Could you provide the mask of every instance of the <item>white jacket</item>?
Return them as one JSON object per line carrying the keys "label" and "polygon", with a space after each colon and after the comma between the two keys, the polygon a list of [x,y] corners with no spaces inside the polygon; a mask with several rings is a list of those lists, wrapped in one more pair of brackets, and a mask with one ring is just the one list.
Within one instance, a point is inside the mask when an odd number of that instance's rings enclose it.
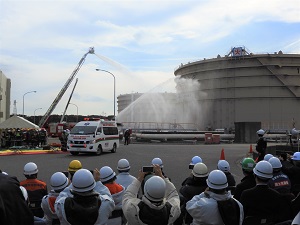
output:
{"label": "white jacket", "polygon": [[127,220],[127,224],[130,225],[141,225],[145,224],[140,220],[139,216],[139,209],[138,204],[142,201],[150,207],[154,209],[156,208],[159,209],[163,208],[166,202],[170,203],[172,207],[171,207],[169,219],[168,224],[173,224],[176,219],[180,216],[180,201],[178,193],[176,190],[175,186],[170,182],[168,178],[165,178],[166,186],[166,191],[165,198],[163,202],[164,203],[159,206],[155,206],[143,196],[142,200],[136,197],[140,188],[141,184],[138,180],[133,181],[133,183],[129,185],[123,197],[122,208],[123,208],[123,212]]}
{"label": "white jacket", "polygon": [[193,217],[193,221],[192,225],[223,225],[223,221],[220,214],[218,209],[218,205],[217,201],[228,200],[226,199],[233,198],[238,203],[240,210],[240,223],[238,224],[242,225],[244,216],[243,207],[241,203],[232,197],[231,193],[230,192],[226,192],[226,194],[217,194],[210,191],[206,191],[206,192],[209,196],[210,197],[206,197],[205,192],[203,192],[199,195],[194,196],[191,200],[186,203],[186,209],[189,214]]}
{"label": "white jacket", "polygon": [[[112,211],[114,210],[115,206],[114,202],[110,193],[107,187],[102,184],[102,183],[98,181],[94,190],[94,191],[99,193],[100,194],[98,197],[101,201],[101,205],[98,212],[98,217],[96,222],[95,225],[106,225],[109,217]],[[71,184],[70,186],[66,188],[63,192],[60,193],[60,198],[56,200],[55,205],[55,209],[58,217],[60,221],[61,225],[72,225],[67,221],[64,207],[65,199],[68,197],[73,197],[72,193],[70,191],[72,188]]]}
{"label": "white jacket", "polygon": [[[44,219],[46,224],[48,225],[52,225],[52,220],[54,219],[58,219],[54,206],[54,203],[57,197],[58,197],[59,193],[53,192],[55,191],[51,190],[48,195],[44,196],[41,203],[41,208],[43,209],[44,213]],[[54,199],[54,202],[53,201]]]}
{"label": "white jacket", "polygon": [[121,185],[122,185],[126,190],[128,186],[135,180],[137,179],[133,176],[128,173],[130,172],[122,172],[120,173],[116,176],[116,183],[117,183]]}
{"label": "white jacket", "polygon": [[[96,223],[95,221],[95,225],[106,225],[109,217],[115,206],[113,201],[111,197],[107,195],[99,195],[99,199],[101,200],[101,205],[98,212],[98,217]],[[61,225],[72,225],[67,221],[64,207],[64,204],[66,197],[61,197],[55,204],[55,209],[57,213]]]}
{"label": "white jacket", "polygon": [[[122,210],[122,199],[125,192],[125,189],[122,185],[123,189],[122,191],[115,194],[112,194],[112,197],[114,201],[115,205],[114,211],[115,210]],[[107,223],[107,225],[121,225],[122,223],[122,217],[117,217],[115,218],[110,218]]]}

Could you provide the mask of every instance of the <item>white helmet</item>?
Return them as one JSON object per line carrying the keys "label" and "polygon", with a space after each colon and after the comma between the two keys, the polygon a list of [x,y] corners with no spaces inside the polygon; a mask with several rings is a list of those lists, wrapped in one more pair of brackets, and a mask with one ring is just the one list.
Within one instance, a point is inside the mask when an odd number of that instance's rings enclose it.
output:
{"label": "white helmet", "polygon": [[273,170],[272,165],[267,161],[263,160],[258,162],[253,170],[254,174],[258,176],[260,178],[265,179],[269,179],[273,177]]}
{"label": "white helmet", "polygon": [[282,168],[282,164],[278,158],[276,157],[271,157],[268,161],[272,166],[273,169],[278,169]]}
{"label": "white helmet", "polygon": [[152,164],[154,165],[156,164],[159,165],[162,169],[163,167],[163,163],[161,159],[159,158],[155,158],[152,160]]}
{"label": "white helmet", "polygon": [[191,159],[191,163],[188,165],[194,165],[198,163],[202,163],[202,161],[201,157],[197,156],[195,156]]}
{"label": "white helmet", "polygon": [[300,152],[295,152],[293,155],[293,157],[291,159],[295,161],[299,161],[300,159]]}
{"label": "white helmet", "polygon": [[299,134],[300,132],[300,131],[295,129],[294,127],[291,131],[291,134],[295,136]]}
{"label": "white helmet", "polygon": [[223,160],[219,160],[217,165],[217,169],[218,169],[222,171],[225,173],[230,171],[230,166],[228,162],[229,161]]}
{"label": "white helmet", "polygon": [[193,168],[192,172],[193,176],[198,177],[207,177],[208,175],[208,170],[207,166],[203,163],[199,162],[201,163],[196,163]]}
{"label": "white helmet", "polygon": [[145,182],[144,189],[144,193],[145,197],[152,201],[157,202],[159,202],[163,200],[165,195],[166,184],[164,180],[161,177],[157,176],[152,176]]}
{"label": "white helmet", "polygon": [[106,166],[105,166],[101,168],[100,171],[100,178],[101,182],[105,182],[115,177],[116,175],[116,173],[110,168],[112,167]]}
{"label": "white helmet", "polygon": [[53,174],[50,179],[50,184],[52,188],[52,189],[56,191],[61,190],[68,186],[69,182],[69,179],[61,172],[57,172]]}
{"label": "white helmet", "polygon": [[31,175],[36,174],[38,173],[38,169],[36,164],[32,162],[27,163],[24,167],[24,170],[23,174],[26,175]]}
{"label": "white helmet", "polygon": [[274,156],[271,154],[266,154],[264,157],[265,162],[266,161],[270,161],[268,160]]}
{"label": "white helmet", "polygon": [[265,133],[266,132],[262,129],[261,129],[257,131],[257,134],[260,135],[264,135]]}
{"label": "white helmet", "polygon": [[208,177],[206,181],[208,186],[213,189],[219,190],[220,189],[224,189],[229,186],[228,185],[227,178],[224,172],[220,170],[214,170],[210,172]]}
{"label": "white helmet", "polygon": [[118,162],[117,170],[122,171],[128,171],[130,169],[130,165],[128,160],[126,159],[120,159]]}
{"label": "white helmet", "polygon": [[96,185],[96,183],[92,174],[89,170],[85,169],[78,169],[80,170],[76,171],[73,177],[72,182],[72,186],[73,186],[72,190],[79,193],[88,192],[92,190],[93,190]]}

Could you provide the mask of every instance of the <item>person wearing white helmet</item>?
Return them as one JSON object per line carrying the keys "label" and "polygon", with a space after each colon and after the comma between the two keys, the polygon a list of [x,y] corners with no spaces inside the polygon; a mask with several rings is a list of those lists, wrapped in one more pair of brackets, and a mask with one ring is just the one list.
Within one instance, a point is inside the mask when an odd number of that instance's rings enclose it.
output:
{"label": "person wearing white helmet", "polygon": [[[193,156],[190,163],[189,164],[189,169],[193,170],[194,165],[198,163],[202,163],[202,158],[199,156]],[[184,186],[186,183],[187,182],[191,179],[193,179],[193,176],[192,171],[189,176],[183,180],[183,183],[182,181],[181,186]]]}
{"label": "person wearing white helmet", "polygon": [[263,160],[258,162],[253,170],[255,177],[256,182],[256,186],[250,189],[243,191],[240,201],[244,205],[245,218],[244,222],[248,222],[246,223],[249,224],[255,219],[259,220],[262,219],[266,220],[266,224],[272,223],[274,224],[286,221],[291,219],[291,204],[289,200],[278,192],[268,187],[268,182],[273,176],[273,170],[272,165],[268,162]]}
{"label": "person wearing white helmet", "polygon": [[232,188],[232,190],[234,190],[233,187],[235,187],[236,183],[234,176],[231,174],[230,170],[230,166],[228,162],[229,161],[223,160],[219,160],[217,165],[217,169],[218,169],[224,172],[227,178],[228,186]]}
{"label": "person wearing white helmet", "polygon": [[179,191],[180,199],[181,211],[181,215],[174,224],[176,225],[185,222],[185,224],[189,224],[192,223],[192,218],[186,211],[186,202],[192,199],[194,196],[199,194],[206,190],[207,186],[206,180],[208,176],[208,169],[207,167],[204,163],[200,162],[195,164],[192,170],[192,176],[186,179],[185,183],[182,186]]}
{"label": "person wearing white helmet", "polygon": [[126,159],[120,159],[118,162],[117,166],[118,174],[116,177],[116,182],[121,185],[126,189],[135,179],[136,181],[136,177],[133,176],[129,173],[130,169],[130,165],[128,160]]}
{"label": "person wearing white helmet", "polygon": [[282,172],[282,165],[280,160],[276,157],[272,157],[267,161],[272,165],[273,171],[273,177],[269,180],[268,185],[271,188],[275,190],[284,195],[289,196],[292,198],[296,197],[292,194],[291,193],[291,182],[288,176]]}
{"label": "person wearing white helmet", "polygon": [[18,179],[14,177],[1,173],[0,174],[0,203],[1,201],[0,208],[0,225],[34,225],[34,217],[26,202],[20,187]]}
{"label": "person wearing white helmet", "polygon": [[275,157],[271,154],[269,153],[265,155],[263,160],[268,161],[269,161],[270,158]]}
{"label": "person wearing white helmet", "polygon": [[286,164],[288,163],[283,164],[282,170],[289,178],[291,182],[292,187],[291,188],[292,193],[296,196],[300,193],[300,152],[294,152],[294,153],[290,160],[290,163]]}
{"label": "person wearing white helmet", "polygon": [[179,217],[180,213],[180,202],[178,194],[174,185],[169,179],[164,177],[162,173],[160,165],[154,164],[154,172],[155,174],[146,181],[144,187],[144,194],[141,199],[137,197],[138,192],[141,186],[142,181],[145,179],[145,172],[140,171],[137,180],[130,184],[125,192],[123,199],[122,206],[124,214],[127,220],[127,225],[136,224],[134,225],[143,224],[173,224],[175,220]]}
{"label": "person wearing white helmet", "polygon": [[109,166],[105,166],[100,169],[100,180],[104,186],[105,185],[108,188],[110,192],[115,204],[115,208],[107,223],[109,225],[118,225],[123,224],[122,200],[125,190],[125,188],[121,185],[117,183],[116,182],[116,174]]}
{"label": "person wearing white helmet", "polygon": [[[78,160],[72,160],[69,164],[68,168],[68,172],[70,183],[64,190],[59,193],[59,195],[56,200],[57,202],[60,198],[65,197],[73,197],[73,194],[71,193],[72,185],[72,180],[74,175],[78,170],[82,169],[82,165],[80,161]],[[93,175],[96,182],[96,187],[95,185],[94,191],[100,194],[101,196],[102,194],[104,195],[109,191],[106,186],[103,185],[100,181],[100,173],[98,169],[96,167],[92,172]]]}
{"label": "person wearing white helmet", "polygon": [[161,159],[161,158],[156,157],[158,158],[153,158],[151,162],[152,165],[159,165],[162,169],[164,167],[163,162]]}
{"label": "person wearing white helmet", "polygon": [[[230,192],[227,192],[226,189],[228,186],[226,175],[222,171],[218,170],[214,170],[210,172],[206,181],[208,186],[208,189],[200,194],[194,196],[191,200],[186,203],[186,209],[189,214],[193,217],[193,224],[229,224],[236,225],[234,224],[242,225],[244,216],[243,211],[243,207],[241,203],[235,199],[233,197]],[[226,207],[221,207],[224,205]]]}
{"label": "person wearing white helmet", "polygon": [[38,217],[43,218],[44,214],[44,213],[41,207],[41,202],[43,197],[48,194],[46,181],[45,182],[41,180],[37,179],[38,173],[38,168],[36,164],[32,162],[28,162],[24,167],[24,171],[23,173],[26,178],[26,179],[20,182],[20,185],[24,187],[27,190],[29,198],[29,202],[30,202],[29,206],[35,216]]}
{"label": "person wearing white helmet", "polygon": [[101,183],[98,181],[96,182],[92,174],[89,170],[85,169],[81,169],[76,171],[73,177],[71,191],[74,197],[63,197],[55,202],[55,210],[60,221],[60,225],[103,225],[107,224],[108,219],[115,206],[114,202],[112,198],[108,189],[105,193],[100,194],[94,190],[96,183]]}
{"label": "person wearing white helmet", "polygon": [[258,156],[257,161],[258,162],[264,159],[265,153],[266,155],[267,142],[265,138],[264,137],[265,131],[262,129],[261,129],[256,132],[258,136],[258,139],[256,143],[256,151],[258,152]]}
{"label": "person wearing white helmet", "polygon": [[202,163],[202,158],[199,156],[194,156],[194,158],[193,156],[189,165],[189,169],[191,169],[192,170],[195,164],[200,163]]}
{"label": "person wearing white helmet", "polygon": [[[161,158],[155,157],[157,158],[153,158],[151,162],[152,165],[159,165],[161,169],[162,173],[164,177],[167,177],[165,173],[164,172],[163,168],[164,168],[163,162]],[[169,179],[171,180],[170,177]]]}
{"label": "person wearing white helmet", "polygon": [[42,200],[41,206],[44,212],[44,218],[47,225],[58,225],[60,224],[59,220],[55,211],[54,204],[60,192],[64,190],[69,184],[69,179],[61,172],[56,172],[51,176],[50,180],[51,190],[48,195],[44,196]]}

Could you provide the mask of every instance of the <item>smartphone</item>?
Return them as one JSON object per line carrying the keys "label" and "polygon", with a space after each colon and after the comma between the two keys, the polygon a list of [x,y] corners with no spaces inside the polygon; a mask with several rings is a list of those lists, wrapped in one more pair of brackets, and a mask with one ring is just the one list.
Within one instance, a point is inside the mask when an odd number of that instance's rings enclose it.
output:
{"label": "smartphone", "polygon": [[142,168],[142,172],[154,172],[153,167],[154,166],[143,166]]}
{"label": "smartphone", "polygon": [[193,169],[194,167],[194,165],[189,165],[189,169]]}

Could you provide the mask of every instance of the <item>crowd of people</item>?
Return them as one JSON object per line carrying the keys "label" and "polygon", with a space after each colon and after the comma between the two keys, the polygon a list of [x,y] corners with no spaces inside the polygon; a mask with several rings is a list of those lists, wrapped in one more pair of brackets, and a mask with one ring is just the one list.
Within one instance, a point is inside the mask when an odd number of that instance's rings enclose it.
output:
{"label": "crowd of people", "polygon": [[230,164],[225,160],[219,160],[215,170],[210,171],[200,156],[194,156],[189,166],[191,172],[182,182],[181,188],[177,190],[169,177],[165,174],[163,160],[155,157],[152,161],[152,171],[145,172],[141,170],[136,178],[130,174],[130,162],[126,159],[120,159],[116,165],[117,171],[107,166],[91,171],[84,168],[79,160],[72,160],[69,164],[67,173],[55,172],[50,179],[51,190],[47,191],[47,183],[38,179],[38,166],[33,162],[28,162],[24,167],[24,180],[19,182],[17,178],[1,171],[0,176],[0,224],[9,225],[91,225],[96,224],[121,225],[125,224],[132,225],[139,224],[162,225],[172,224],[177,225],[189,224],[242,225],[271,224],[299,224],[300,208],[300,152],[295,152],[292,156],[285,159],[267,154],[260,161],[256,162],[251,158],[244,158],[241,162],[241,166],[244,176],[238,183],[230,172]]}
{"label": "crowd of people", "polygon": [[47,183],[38,179],[38,166],[33,162],[28,162],[24,167],[24,180],[20,182],[17,178],[0,170],[0,224],[9,225],[134,225],[142,224],[155,225],[255,225],[263,224],[268,225],[295,225],[300,224],[300,152],[296,152],[292,155],[285,155],[275,156],[266,153],[266,142],[263,137],[263,130],[257,132],[259,137],[256,148],[259,155],[257,159],[246,157],[241,162],[241,168],[244,176],[240,181],[236,181],[230,170],[230,164],[225,160],[219,160],[215,170],[210,171],[200,156],[194,156],[189,165],[191,172],[182,182],[181,187],[177,190],[171,180],[164,171],[164,165],[161,158],[153,158],[151,162],[152,166],[141,169],[137,177],[130,175],[130,162],[126,159],[120,159],[116,165],[117,173],[109,166],[104,166],[100,169],[88,170],[84,168],[79,160],[73,160],[69,163],[67,172],[54,172],[50,179],[51,190],[47,191]]}
{"label": "crowd of people", "polygon": [[40,129],[31,129],[18,128],[14,129],[5,129],[1,130],[1,148],[7,148],[7,149],[14,146],[27,146],[33,148],[37,147],[41,147],[47,144],[47,132],[44,128]]}

